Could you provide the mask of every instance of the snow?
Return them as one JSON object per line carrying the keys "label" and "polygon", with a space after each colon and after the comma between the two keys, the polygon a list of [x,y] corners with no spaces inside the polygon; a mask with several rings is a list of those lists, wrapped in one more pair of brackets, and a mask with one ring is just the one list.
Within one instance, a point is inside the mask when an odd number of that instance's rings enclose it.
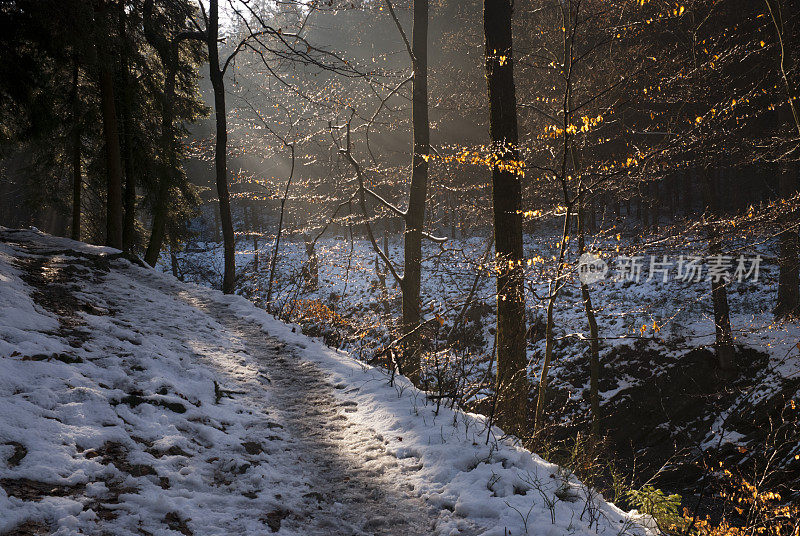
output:
{"label": "snow", "polygon": [[[647,258],[667,256],[674,264],[680,255],[706,255],[707,237],[682,235],[677,239],[641,235],[640,229],[621,229],[618,236],[591,236],[588,248],[599,253],[613,269],[608,278],[589,286],[599,328],[601,363],[613,358],[620,346],[656,351],[663,361],[654,366],[671,367],[691,350],[712,348],[716,341],[709,281],[688,282],[677,280],[674,268],[668,281],[647,279]],[[367,240],[330,237],[321,239],[317,246],[320,268],[320,286],[318,290],[298,289],[299,269],[307,259],[303,241],[282,240],[274,293],[278,308],[295,311],[287,316],[316,331],[327,328],[338,331],[337,346],[362,359],[369,359],[372,352],[390,342],[392,314],[384,314],[375,269],[375,254]],[[735,344],[767,354],[767,368],[755,379],[760,385],[747,395],[765,399],[776,395],[788,380],[800,376],[800,325],[793,321],[779,322],[772,315],[778,276],[776,240],[753,242],[751,238],[731,236],[726,244],[732,256],[762,257],[758,281],[732,281],[727,288]],[[443,248],[426,242],[423,247],[422,303],[427,319],[435,314],[445,319],[445,331],[451,326],[470,290],[487,243],[485,236],[450,238]],[[587,326],[577,278],[572,272],[555,305],[555,356],[550,373],[552,388],[568,393],[575,406],[573,414],[564,416],[580,421],[589,411],[586,387],[576,387],[563,379],[585,363]],[[493,342],[495,280],[488,269],[479,280],[474,303],[490,305],[478,311],[479,320],[472,327],[483,337],[483,343],[465,350],[470,368],[466,382],[471,387],[464,401],[473,403],[487,393],[480,385],[488,375],[486,370]],[[255,253],[246,240],[237,245],[237,267],[248,274],[241,292],[259,304],[265,297],[268,259],[275,239],[262,235],[260,242],[261,271],[253,274],[252,263]],[[218,244],[197,242],[191,250],[177,254],[189,280],[204,285],[217,284],[216,266],[221,266],[221,249]],[[533,291],[526,294],[528,311],[543,325],[553,262],[532,262],[526,266],[526,278]],[[542,222],[535,232],[525,236],[525,259],[552,259],[557,255],[561,229]],[[332,308],[348,327],[327,327],[322,321],[303,318],[291,301],[296,298],[314,301]],[[624,368],[607,366],[602,373],[618,386],[601,394],[601,406],[623,396],[639,381],[621,372]],[[615,262],[622,254],[644,256],[643,276],[639,282],[617,280]],[[540,377],[545,341],[543,337],[528,345],[529,377]],[[703,445],[717,445],[725,415],[721,415],[709,429]],[[387,274],[388,298],[397,315],[399,291]],[[402,239],[396,236],[389,240],[390,258],[402,259]],[[725,442],[734,442],[740,435],[724,433]],[[448,356],[452,364],[465,356],[454,353]]]}
{"label": "snow", "polygon": [[[495,427],[488,431],[484,418],[432,404],[402,376],[394,378],[300,333],[299,327],[281,323],[243,298],[180,282],[171,277],[115,258],[105,269],[100,261],[115,252],[33,232],[0,229],[0,517],[0,535],[28,521],[45,523],[53,534],[269,534],[292,535],[377,534],[590,535],[645,534],[634,513],[624,513],[581,484],[573,475],[514,444]],[[69,312],[49,310],[37,301],[36,292],[68,287],[78,306]]]}
{"label": "snow", "polygon": [[38,328],[42,330],[55,329],[58,325],[56,318],[45,313],[35,305],[29,294],[29,290],[19,277],[18,271],[8,266],[12,258],[5,250],[0,250],[0,261],[5,269],[0,274],[0,351],[4,355],[10,354],[16,349],[21,352],[35,353],[40,350],[49,350],[50,346],[48,339],[44,337],[29,337],[30,332]]}
{"label": "snow", "polygon": [[[483,534],[521,534],[519,510],[527,511],[538,502],[532,495],[535,486],[541,486],[541,491],[551,497],[562,485],[574,489],[580,507],[559,500],[556,505],[556,534],[590,532],[595,530],[579,520],[585,501],[584,491],[575,478],[562,480],[558,468],[510,442],[496,440],[504,434],[495,427],[487,444],[487,429],[484,417],[441,408],[437,416],[435,407],[403,377],[397,378],[394,386],[387,385],[386,376],[382,371],[355,361],[346,354],[332,350],[299,334],[299,329],[279,322],[239,297],[225,297],[239,316],[261,323],[264,331],[296,345],[304,358],[317,363],[330,372],[332,381],[357,386],[356,391],[340,390],[340,396],[357,402],[357,411],[349,416],[360,424],[373,428],[387,440],[387,449],[399,459],[421,467],[409,481],[425,499],[465,517],[491,518],[495,527]],[[611,505],[602,504],[604,530],[614,530],[627,516]],[[529,521],[532,526],[549,523],[549,514],[540,500]]]}

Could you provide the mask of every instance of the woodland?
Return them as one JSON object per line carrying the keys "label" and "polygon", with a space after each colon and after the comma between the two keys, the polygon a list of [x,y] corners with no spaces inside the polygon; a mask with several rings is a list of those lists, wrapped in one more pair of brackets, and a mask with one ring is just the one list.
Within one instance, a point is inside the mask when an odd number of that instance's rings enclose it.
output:
{"label": "woodland", "polygon": [[[570,503],[589,531],[622,534],[597,522],[595,500],[612,502],[648,534],[699,536],[799,536],[800,526],[800,3],[791,0],[0,0],[0,300],[0,369],[8,380],[0,394],[0,468],[7,448],[6,475],[0,475],[0,534],[93,534],[54,517],[1,513],[35,503],[41,465],[19,474],[34,457],[24,426],[13,423],[27,365],[69,367],[65,352],[37,342],[98,315],[128,315],[124,329],[183,337],[176,318],[194,330],[191,313],[172,313],[150,290],[119,299],[127,279],[108,280],[119,269],[134,287],[154,274],[183,299],[247,342],[250,354],[273,351],[218,310],[224,300],[247,300],[263,316],[265,341],[302,339],[350,357],[431,411],[484,423],[472,446],[508,443],[570,474],[552,494],[529,478],[510,485],[508,496],[534,497],[542,516],[505,500],[515,525],[472,528],[405,529],[407,534],[514,534],[539,534],[558,524],[555,503]],[[339,534],[334,527],[313,532],[296,506],[268,506],[264,533]],[[316,380],[276,362],[276,376],[300,374],[302,396],[285,387],[265,386],[265,394],[310,407]],[[130,411],[193,400],[191,394],[155,405],[157,379],[171,376],[154,365],[151,386],[125,391]],[[248,412],[260,404],[249,386],[225,387],[216,375],[207,405],[220,405],[227,395]],[[179,509],[163,518],[167,533],[215,534],[197,513],[184,519]],[[33,309],[57,316],[62,330],[15,323],[29,297]],[[123,470],[105,441],[94,454]],[[493,474],[478,488],[502,499]],[[580,481],[579,500],[563,490],[572,477]],[[384,527],[340,534],[400,534]],[[466,508],[463,520],[482,519],[480,510]],[[197,288],[221,291],[205,302]],[[117,382],[84,370],[101,385]],[[572,534],[572,521],[552,534]],[[41,377],[68,377],[44,368]],[[140,523],[131,534],[153,534]]]}

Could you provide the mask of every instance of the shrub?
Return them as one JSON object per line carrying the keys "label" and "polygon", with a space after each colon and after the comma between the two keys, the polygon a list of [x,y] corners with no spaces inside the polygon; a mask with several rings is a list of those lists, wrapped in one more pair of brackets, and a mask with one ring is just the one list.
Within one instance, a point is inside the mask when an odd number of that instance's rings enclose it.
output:
{"label": "shrub", "polygon": [[660,527],[664,530],[674,531],[676,529],[681,529],[685,524],[685,520],[681,512],[681,496],[677,494],[667,495],[661,490],[651,485],[647,484],[636,490],[629,490],[626,494],[630,504],[642,513],[652,516]]}

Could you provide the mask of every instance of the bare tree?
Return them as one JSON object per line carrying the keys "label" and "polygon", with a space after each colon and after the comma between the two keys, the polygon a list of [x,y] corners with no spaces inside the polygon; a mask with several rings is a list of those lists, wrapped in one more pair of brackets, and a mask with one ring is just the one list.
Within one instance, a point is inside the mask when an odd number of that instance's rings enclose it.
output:
{"label": "bare tree", "polygon": [[512,24],[512,0],[484,0],[485,62],[490,110],[490,131],[493,144],[492,190],[497,280],[496,296],[497,300],[497,399],[498,421],[505,431],[523,437],[528,433],[527,419],[529,390],[527,372],[524,272],[523,265],[521,172],[516,169],[520,162],[518,143],[516,96],[513,74]]}
{"label": "bare tree", "polygon": [[209,72],[214,94],[215,122],[216,127],[215,148],[215,169],[220,218],[222,227],[224,248],[224,272],[222,286],[222,291],[227,294],[233,293],[235,281],[235,240],[231,213],[227,171],[227,141],[228,137],[227,126],[224,73],[232,57],[231,55],[221,67],[218,47],[219,39],[219,11],[218,0],[210,0],[208,12],[201,4],[203,18],[205,22],[205,42],[208,50]]}
{"label": "bare tree", "polygon": [[422,262],[422,242],[426,208],[428,184],[428,160],[430,152],[430,132],[428,106],[428,52],[427,48],[429,0],[414,0],[412,38],[410,43],[389,0],[385,0],[390,13],[402,38],[411,61],[412,69],[412,168],[407,209],[401,213],[405,224],[404,245],[404,270],[400,284],[402,291],[402,305],[403,367],[408,377],[416,384],[420,382],[421,332],[419,328],[422,319],[420,301]]}

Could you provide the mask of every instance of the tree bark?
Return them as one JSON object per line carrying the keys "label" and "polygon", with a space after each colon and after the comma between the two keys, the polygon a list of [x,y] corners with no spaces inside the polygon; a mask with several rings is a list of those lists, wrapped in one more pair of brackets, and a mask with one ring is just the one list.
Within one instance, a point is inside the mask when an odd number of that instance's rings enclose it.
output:
{"label": "tree bark", "polygon": [[[522,437],[528,435],[528,404],[529,388],[527,374],[526,335],[520,174],[495,165],[492,170],[492,195],[497,277],[497,329],[496,333],[497,363],[497,400],[498,422],[506,432]],[[512,25],[512,0],[484,0],[485,62],[490,110],[490,131],[496,157],[505,161],[519,162],[516,98],[513,72]]]}
{"label": "tree bark", "polygon": [[233,293],[235,286],[235,240],[231,212],[227,175],[227,127],[224,76],[219,63],[218,39],[219,35],[219,13],[218,0],[209,0],[209,14],[208,27],[206,31],[210,76],[214,94],[215,117],[216,127],[215,162],[216,183],[219,203],[219,211],[222,227],[224,247],[224,273],[222,285],[222,291],[227,294]]}

